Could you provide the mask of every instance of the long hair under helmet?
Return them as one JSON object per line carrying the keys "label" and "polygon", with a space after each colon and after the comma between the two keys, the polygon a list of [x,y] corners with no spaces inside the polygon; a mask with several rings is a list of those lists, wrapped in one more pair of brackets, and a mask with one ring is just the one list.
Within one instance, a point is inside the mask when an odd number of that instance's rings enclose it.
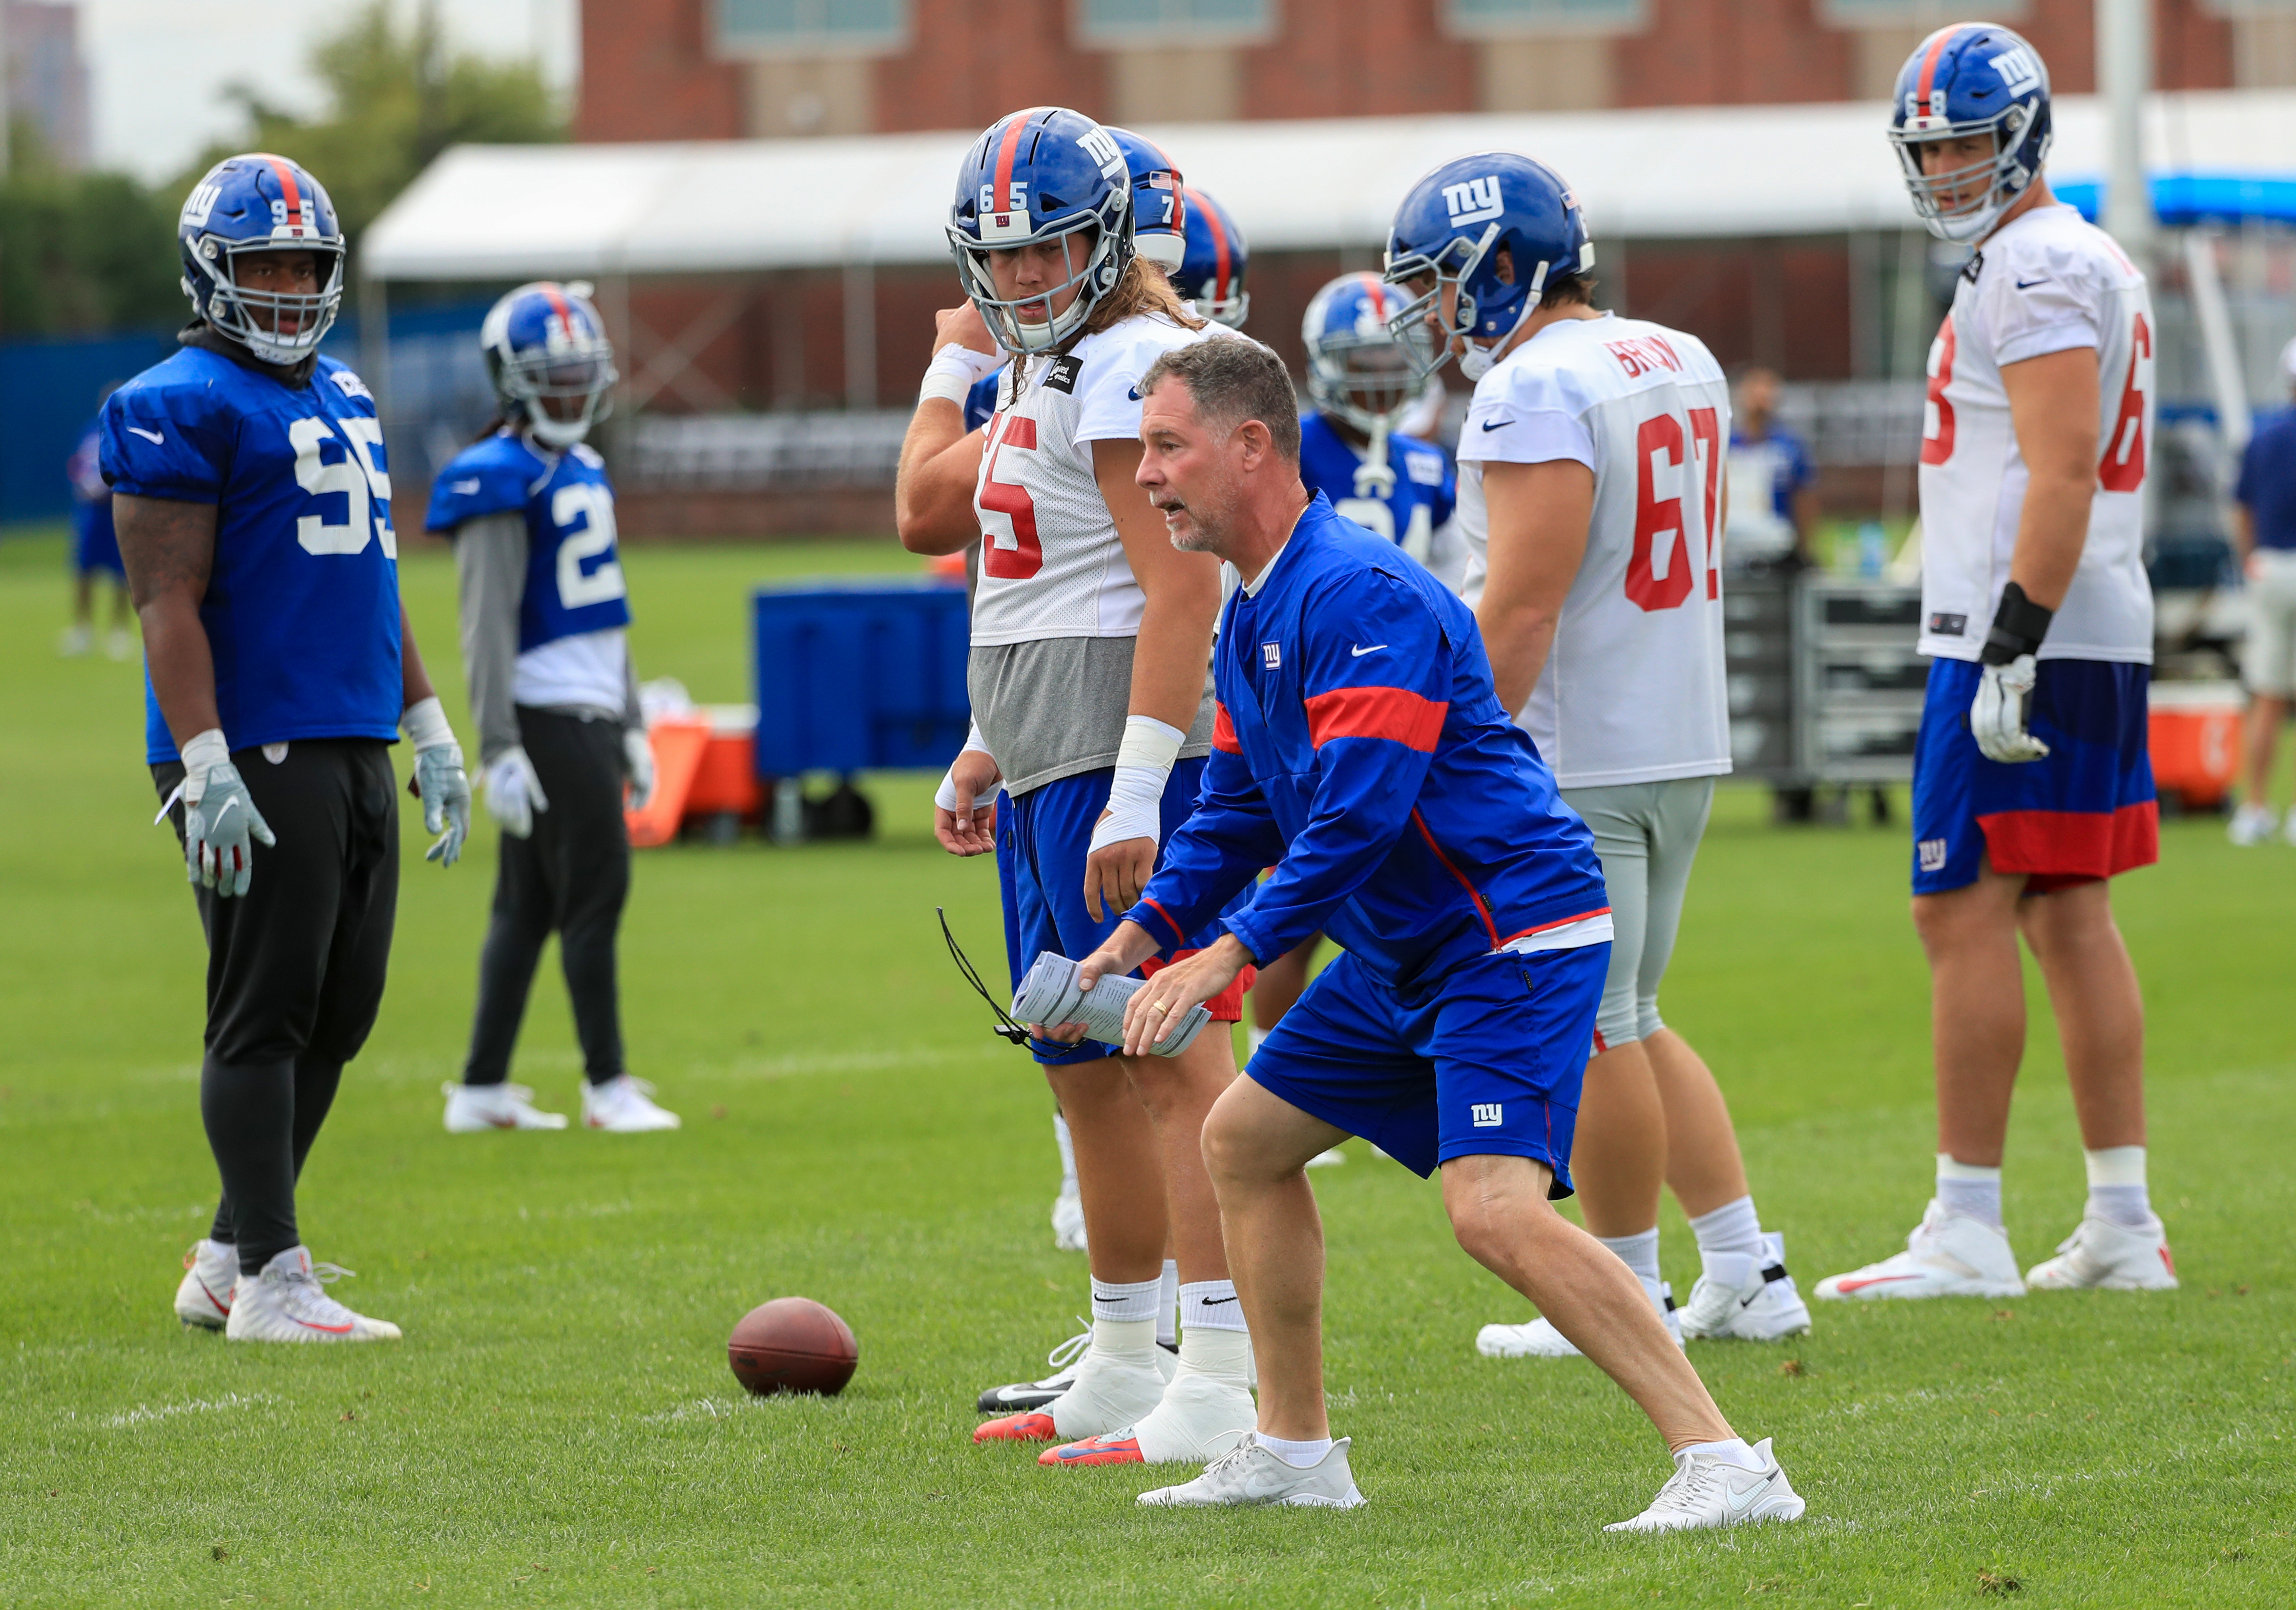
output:
{"label": "long hair under helmet", "polygon": [[[482,324],[480,341],[486,363],[505,417],[529,430],[545,445],[562,449],[584,440],[594,423],[609,412],[611,389],[619,378],[612,361],[612,349],[586,283],[535,282],[505,293],[489,310]],[[579,408],[570,419],[558,416],[545,406],[545,399],[579,399]]]}
{"label": "long hair under helmet", "polygon": [[[1913,52],[1898,76],[1889,132],[1917,214],[1933,235],[1964,242],[1983,238],[2039,177],[2052,138],[2051,95],[2046,68],[2033,48],[2013,31],[1991,23],[1960,23],[1938,29]],[[1921,147],[1931,142],[1972,136],[1990,139],[1993,155],[1950,171],[1931,176],[1923,170]],[[1961,193],[1975,187],[1973,198],[1956,202]]]}
{"label": "long hair under helmet", "polygon": [[[1107,128],[1065,107],[1037,107],[1008,115],[989,127],[970,149],[961,167],[947,232],[964,288],[1000,345],[1019,355],[1058,349],[1082,330],[1096,304],[1117,288],[1134,255],[1131,180],[1123,152]],[[1065,279],[1019,299],[999,298],[989,267],[990,252],[1056,240],[1068,243],[1069,272]],[[1067,308],[1037,319],[1023,317],[1024,309],[1048,308],[1061,292],[1072,287],[1077,294]]]}
{"label": "long hair under helmet", "polygon": [[[179,213],[177,232],[183,289],[201,318],[219,333],[240,343],[264,362],[291,366],[314,353],[339,312],[344,284],[345,242],[333,207],[323,186],[297,162],[266,152],[227,157],[209,169],[187,196]],[[310,251],[316,260],[320,288],[316,292],[266,292],[240,286],[236,261],[243,256],[285,251]]]}

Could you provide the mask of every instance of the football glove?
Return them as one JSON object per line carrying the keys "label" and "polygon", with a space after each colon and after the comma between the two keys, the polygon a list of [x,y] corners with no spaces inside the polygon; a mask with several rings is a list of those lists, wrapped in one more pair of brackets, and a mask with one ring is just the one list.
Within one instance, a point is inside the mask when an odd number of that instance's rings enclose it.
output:
{"label": "football glove", "polygon": [[188,880],[215,891],[217,898],[244,897],[251,882],[251,841],[275,846],[276,838],[256,807],[245,783],[228,757],[228,748],[221,730],[209,728],[183,745],[185,857]]}
{"label": "football glove", "polygon": [[425,832],[439,834],[423,858],[452,867],[458,859],[470,829],[472,793],[461,751],[437,697],[431,696],[406,708],[401,723],[414,751],[414,775],[409,787],[422,803]]}
{"label": "football glove", "polygon": [[1983,756],[1998,763],[2021,763],[2043,759],[2050,752],[2048,745],[2028,732],[2032,695],[2038,680],[2037,653],[2053,620],[2054,612],[2030,600],[2020,583],[2013,580],[2006,585],[1991,629],[1980,654],[1981,676],[1970,713],[1970,727]]}
{"label": "football glove", "polygon": [[535,769],[522,746],[512,745],[487,765],[484,776],[487,807],[507,834],[522,839],[531,836],[534,813],[548,809],[548,802]]}
{"label": "football glove", "polygon": [[624,730],[623,747],[628,781],[628,809],[638,811],[645,809],[653,794],[656,779],[655,764],[648,734],[644,727],[633,727]]}

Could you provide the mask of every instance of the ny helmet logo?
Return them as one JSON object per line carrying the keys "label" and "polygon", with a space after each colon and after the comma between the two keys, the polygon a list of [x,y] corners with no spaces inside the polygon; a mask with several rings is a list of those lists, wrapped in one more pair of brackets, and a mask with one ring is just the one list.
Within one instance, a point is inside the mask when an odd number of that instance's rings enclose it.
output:
{"label": "ny helmet logo", "polygon": [[2041,81],[2041,67],[2029,50],[2021,44],[2004,50],[1991,59],[1990,64],[2002,79],[2011,98],[2020,97],[2038,88]]}
{"label": "ny helmet logo", "polygon": [[221,193],[220,184],[202,183],[194,188],[184,202],[181,215],[181,225],[195,228],[205,226]]}
{"label": "ny helmet logo", "polygon": [[1498,218],[1505,209],[1498,176],[1491,175],[1457,184],[1443,185],[1442,189],[1450,224],[1456,227]]}
{"label": "ny helmet logo", "polygon": [[1127,172],[1126,162],[1120,149],[1112,137],[1104,128],[1095,127],[1077,140],[1079,147],[1096,162],[1103,174],[1111,179],[1123,178]]}

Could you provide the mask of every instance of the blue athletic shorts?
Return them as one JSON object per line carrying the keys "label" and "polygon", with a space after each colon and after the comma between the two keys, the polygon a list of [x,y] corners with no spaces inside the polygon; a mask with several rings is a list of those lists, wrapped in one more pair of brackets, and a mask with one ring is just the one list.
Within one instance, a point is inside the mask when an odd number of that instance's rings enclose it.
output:
{"label": "blue athletic shorts", "polygon": [[118,543],[109,501],[96,505],[80,505],[74,507],[72,563],[75,572],[82,575],[101,570],[124,579],[124,566]]}
{"label": "blue athletic shorts", "polygon": [[2027,875],[2029,894],[2103,879],[2158,860],[2158,809],[2147,743],[2149,667],[2135,664],[2062,659],[2039,661],[2028,730],[2050,746],[2050,754],[2036,762],[2002,763],[1984,759],[1970,729],[1969,714],[1982,669],[1977,662],[1939,658],[1931,663],[1915,754],[1913,799],[1914,893],[1941,893],[1975,883],[1988,862],[1998,872]]}
{"label": "blue athletic shorts", "polygon": [[1377,981],[1352,955],[1342,955],[1322,972],[1250,1060],[1245,1074],[1282,1100],[1352,1134],[1368,1139],[1423,1178],[1454,1157],[1490,1154],[1526,1156],[1544,1162],[1554,1171],[1550,1197],[1571,1195],[1569,1164],[1578,1106],[1612,948],[1604,942],[1565,950],[1488,953],[1406,994]]}
{"label": "blue athletic shorts", "polygon": [[[1123,908],[1107,907],[1104,920],[1093,920],[1083,899],[1084,875],[1093,829],[1107,806],[1114,769],[1103,768],[1054,780],[1017,798],[1000,794],[997,801],[996,855],[1010,971],[1014,989],[1037,955],[1046,950],[1078,960],[1099,947],[1120,921]],[[1206,760],[1199,757],[1177,760],[1163,793],[1160,809],[1163,838],[1168,841],[1193,812]],[[1114,1047],[1086,1039],[1072,1047],[1031,1042],[1038,1063],[1058,1066],[1115,1055]],[[1240,1021],[1242,994],[1251,984],[1255,971],[1248,966],[1227,991],[1206,1003],[1218,1022]],[[1171,960],[1211,944],[1222,932],[1214,926],[1196,934]],[[1143,972],[1153,973],[1164,962],[1152,959]],[[1248,887],[1237,899],[1247,901],[1252,891]]]}

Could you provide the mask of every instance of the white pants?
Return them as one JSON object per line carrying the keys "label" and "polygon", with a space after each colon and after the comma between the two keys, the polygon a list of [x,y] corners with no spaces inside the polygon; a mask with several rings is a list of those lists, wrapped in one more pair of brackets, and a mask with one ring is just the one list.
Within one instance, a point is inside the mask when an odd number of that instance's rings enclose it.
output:
{"label": "white pants", "polygon": [[2242,657],[2243,679],[2251,694],[2283,699],[2296,697],[2296,550],[2259,548],[2251,554],[2247,591],[2252,617]]}
{"label": "white pants", "polygon": [[1564,790],[1562,797],[1589,825],[1603,869],[1615,931],[1610,964],[1597,1018],[1598,1050],[1649,1038],[1663,1026],[1656,999],[1678,930],[1688,880],[1712,804],[1713,776]]}

